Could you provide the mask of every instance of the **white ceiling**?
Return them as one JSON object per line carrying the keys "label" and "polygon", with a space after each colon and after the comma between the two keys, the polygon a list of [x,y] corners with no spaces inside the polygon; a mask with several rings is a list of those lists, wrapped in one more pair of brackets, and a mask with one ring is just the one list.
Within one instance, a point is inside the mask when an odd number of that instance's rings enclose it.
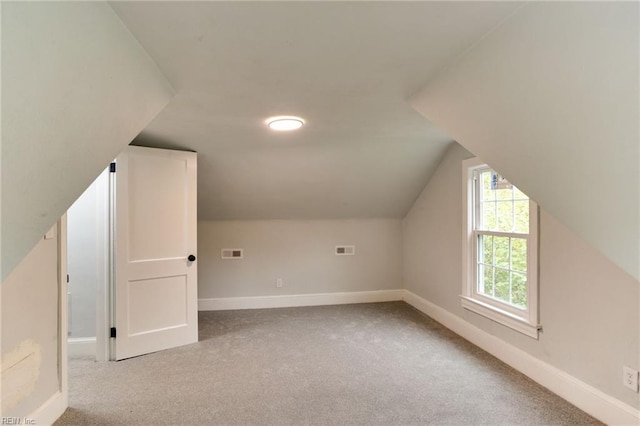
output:
{"label": "white ceiling", "polygon": [[[198,151],[199,219],[290,219],[381,217],[404,217],[428,179],[451,139],[413,110],[406,100],[430,78],[520,5],[510,2],[179,2],[112,2],[112,7],[176,89],[176,97],[136,139],[136,144]],[[304,128],[294,133],[275,133],[267,129],[263,121],[273,115],[299,115],[308,121]]]}

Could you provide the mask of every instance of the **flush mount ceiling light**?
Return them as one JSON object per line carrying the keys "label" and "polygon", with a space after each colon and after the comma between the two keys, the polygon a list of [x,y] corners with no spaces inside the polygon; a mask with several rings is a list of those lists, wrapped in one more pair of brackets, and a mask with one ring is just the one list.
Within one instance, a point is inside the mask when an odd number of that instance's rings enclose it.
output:
{"label": "flush mount ceiling light", "polygon": [[281,131],[289,131],[298,129],[302,127],[305,123],[303,119],[299,117],[291,116],[278,116],[276,117],[272,117],[266,120],[268,125],[272,130]]}

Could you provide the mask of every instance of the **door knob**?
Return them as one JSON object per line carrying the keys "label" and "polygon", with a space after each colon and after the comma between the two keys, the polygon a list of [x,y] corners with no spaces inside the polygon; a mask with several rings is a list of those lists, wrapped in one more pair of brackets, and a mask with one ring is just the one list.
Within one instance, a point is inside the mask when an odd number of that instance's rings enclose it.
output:
{"label": "door knob", "polygon": [[188,261],[192,262],[196,260],[196,256],[191,254],[192,255],[189,255],[187,259],[188,259]]}

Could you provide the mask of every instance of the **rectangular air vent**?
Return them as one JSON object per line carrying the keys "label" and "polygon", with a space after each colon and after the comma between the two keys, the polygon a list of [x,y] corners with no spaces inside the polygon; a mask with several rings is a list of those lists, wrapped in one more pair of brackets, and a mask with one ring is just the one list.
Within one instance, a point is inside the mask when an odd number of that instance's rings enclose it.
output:
{"label": "rectangular air vent", "polygon": [[243,249],[222,249],[221,252],[221,258],[224,259],[242,259],[243,257]]}
{"label": "rectangular air vent", "polygon": [[335,254],[338,255],[354,255],[355,253],[355,246],[351,245],[340,245],[335,247]]}

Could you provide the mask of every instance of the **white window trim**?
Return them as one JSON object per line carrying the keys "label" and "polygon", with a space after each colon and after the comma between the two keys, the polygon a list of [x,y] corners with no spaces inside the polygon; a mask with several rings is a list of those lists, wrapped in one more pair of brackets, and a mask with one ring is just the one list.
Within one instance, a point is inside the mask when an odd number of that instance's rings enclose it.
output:
{"label": "white window trim", "polygon": [[461,301],[463,308],[476,313],[515,330],[530,337],[537,339],[541,327],[539,323],[538,290],[538,229],[538,205],[530,199],[529,212],[530,216],[529,235],[527,247],[527,310],[520,310],[477,293],[476,288],[477,276],[477,253],[476,234],[474,230],[474,183],[473,178],[475,170],[486,167],[486,163],[476,157],[464,161],[462,170],[463,184],[463,225],[462,288]]}

